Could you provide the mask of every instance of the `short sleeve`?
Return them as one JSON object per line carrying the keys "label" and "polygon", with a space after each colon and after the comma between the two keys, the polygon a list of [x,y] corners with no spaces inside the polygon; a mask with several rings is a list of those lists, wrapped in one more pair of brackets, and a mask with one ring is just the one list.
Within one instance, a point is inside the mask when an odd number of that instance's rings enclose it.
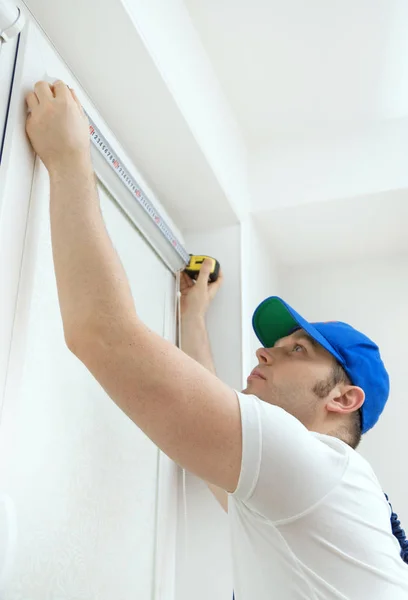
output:
{"label": "short sleeve", "polygon": [[301,515],[320,501],[341,481],[348,463],[349,453],[346,445],[336,438],[312,433],[298,420],[281,408],[267,403],[254,396],[237,393],[240,406],[242,427],[242,462],[238,485],[232,497],[243,502],[250,508],[271,521],[277,522]]}

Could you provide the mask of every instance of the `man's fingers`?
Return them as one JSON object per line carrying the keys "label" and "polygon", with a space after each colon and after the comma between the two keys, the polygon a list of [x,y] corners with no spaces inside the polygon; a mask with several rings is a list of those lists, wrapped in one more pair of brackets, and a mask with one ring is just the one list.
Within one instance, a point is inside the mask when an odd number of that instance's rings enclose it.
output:
{"label": "man's fingers", "polygon": [[78,98],[74,89],[70,88],[70,91],[72,96],[74,100],[78,106],[81,112],[83,113],[83,108]]}
{"label": "man's fingers", "polygon": [[52,86],[54,93],[55,98],[58,99],[70,98],[71,94],[69,89],[67,85],[62,81],[61,80],[57,80]]}
{"label": "man's fingers", "polygon": [[211,282],[209,286],[209,295],[211,300],[214,298],[217,293],[223,282],[223,275],[221,271],[220,269],[216,282]]}
{"label": "man's fingers", "polygon": [[190,278],[188,274],[184,272],[181,272],[180,277],[180,290],[183,291],[193,286],[194,285],[194,281]]}
{"label": "man's fingers", "polygon": [[34,89],[37,97],[40,103],[43,101],[48,100],[53,100],[54,98],[50,84],[44,81],[38,81],[35,85]]}
{"label": "man's fingers", "polygon": [[26,101],[29,112],[33,110],[35,107],[39,105],[39,101],[35,93],[31,91],[26,96]]}
{"label": "man's fingers", "polygon": [[197,284],[203,286],[207,286],[209,281],[209,277],[212,269],[213,263],[214,262],[210,259],[205,259],[200,269],[199,275],[197,280]]}
{"label": "man's fingers", "polygon": [[217,280],[211,284],[213,286],[218,289],[222,284],[224,278],[222,270],[220,268],[218,275]]}

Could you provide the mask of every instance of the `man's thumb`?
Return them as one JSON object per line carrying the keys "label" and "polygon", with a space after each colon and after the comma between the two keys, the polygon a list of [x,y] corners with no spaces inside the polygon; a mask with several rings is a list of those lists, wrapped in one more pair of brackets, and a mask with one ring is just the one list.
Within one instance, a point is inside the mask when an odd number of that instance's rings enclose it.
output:
{"label": "man's thumb", "polygon": [[210,259],[205,259],[200,269],[199,275],[197,280],[197,284],[204,286],[207,286],[209,281],[209,277],[212,270],[213,265],[213,261]]}

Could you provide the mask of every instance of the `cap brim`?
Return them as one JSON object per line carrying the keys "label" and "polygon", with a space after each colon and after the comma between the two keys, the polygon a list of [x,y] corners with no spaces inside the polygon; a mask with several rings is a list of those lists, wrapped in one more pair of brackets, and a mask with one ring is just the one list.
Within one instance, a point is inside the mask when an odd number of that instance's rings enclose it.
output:
{"label": "cap brim", "polygon": [[342,365],[345,361],[320,332],[280,298],[274,296],[263,301],[256,310],[253,316],[253,326],[255,333],[263,346],[267,348],[273,347],[277,341],[289,335],[295,330],[299,328],[303,330],[318,343],[338,360]]}

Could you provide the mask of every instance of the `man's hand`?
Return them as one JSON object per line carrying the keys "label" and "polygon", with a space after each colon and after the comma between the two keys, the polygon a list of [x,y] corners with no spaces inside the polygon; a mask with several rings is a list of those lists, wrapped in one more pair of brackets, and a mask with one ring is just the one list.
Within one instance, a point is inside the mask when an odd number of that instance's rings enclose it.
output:
{"label": "man's hand", "polygon": [[192,358],[204,366],[210,371],[215,374],[215,368],[213,362],[208,336],[205,323],[205,317],[210,304],[212,300],[215,296],[223,281],[223,277],[221,271],[216,282],[209,283],[209,277],[211,269],[211,261],[205,260],[201,268],[197,281],[192,280],[185,272],[181,273],[180,287],[181,297],[181,349]]}
{"label": "man's hand", "polygon": [[209,277],[212,264],[210,260],[206,259],[201,268],[197,281],[192,280],[184,271],[181,275],[180,287],[181,295],[181,308],[182,320],[186,320],[191,318],[204,318],[211,303],[223,282],[223,276],[221,270],[220,272],[217,281],[209,283]]}
{"label": "man's hand", "polygon": [[35,151],[39,156],[50,173],[76,162],[90,161],[90,148],[89,123],[80,103],[74,91],[69,89],[65,83],[58,81],[53,85],[41,81],[36,84],[33,92],[29,92],[26,98],[29,113],[27,118],[26,129],[28,136]]}

